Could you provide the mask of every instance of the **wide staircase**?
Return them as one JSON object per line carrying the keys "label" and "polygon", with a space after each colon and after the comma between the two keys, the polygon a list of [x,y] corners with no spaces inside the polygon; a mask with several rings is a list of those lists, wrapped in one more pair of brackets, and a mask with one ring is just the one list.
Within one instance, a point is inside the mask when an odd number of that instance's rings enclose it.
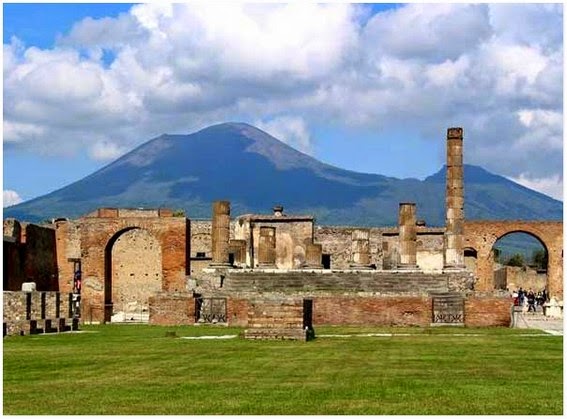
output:
{"label": "wide staircase", "polygon": [[322,292],[370,292],[384,294],[395,294],[420,295],[453,291],[461,291],[458,284],[465,281],[446,274],[427,274],[416,272],[396,272],[376,271],[364,272],[360,271],[352,272],[327,272],[323,273],[294,271],[280,272],[243,272],[229,273],[224,280],[223,291],[228,292],[309,292],[313,291]]}

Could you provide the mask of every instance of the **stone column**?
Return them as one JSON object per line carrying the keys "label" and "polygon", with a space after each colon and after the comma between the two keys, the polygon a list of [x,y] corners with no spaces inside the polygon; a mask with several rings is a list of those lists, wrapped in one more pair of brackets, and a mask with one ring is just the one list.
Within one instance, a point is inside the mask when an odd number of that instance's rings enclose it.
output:
{"label": "stone column", "polygon": [[263,268],[276,268],[276,231],[275,227],[260,227],[259,233],[258,254],[258,267]]}
{"label": "stone column", "polygon": [[463,235],[464,219],[463,146],[463,128],[449,128],[447,131],[447,166],[446,189],[446,230],[444,236],[444,269],[465,269],[464,258],[464,239]]}
{"label": "stone column", "polygon": [[230,266],[229,261],[229,248],[230,226],[230,202],[226,201],[215,201],[213,204],[212,231],[212,257],[211,266]]}
{"label": "stone column", "polygon": [[399,236],[400,258],[399,269],[417,269],[417,256],[416,241],[417,237],[416,218],[416,203],[399,203]]}
{"label": "stone column", "polygon": [[370,263],[370,254],[369,231],[368,229],[355,229],[352,234],[352,245],[351,262],[350,267],[357,269],[371,269],[372,267]]}
{"label": "stone column", "polygon": [[304,266],[304,268],[321,269],[323,268],[322,262],[322,245],[320,244],[308,243],[306,246],[306,256]]}

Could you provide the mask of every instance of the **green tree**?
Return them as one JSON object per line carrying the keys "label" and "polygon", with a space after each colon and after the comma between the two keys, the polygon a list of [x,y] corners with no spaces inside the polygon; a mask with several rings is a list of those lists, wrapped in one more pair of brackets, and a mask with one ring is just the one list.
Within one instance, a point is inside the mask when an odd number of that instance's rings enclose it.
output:
{"label": "green tree", "polygon": [[525,263],[524,257],[521,253],[517,253],[513,255],[506,261],[505,265],[510,266],[524,267]]}
{"label": "green tree", "polygon": [[548,256],[546,251],[544,249],[541,249],[534,251],[532,255],[532,264],[538,269],[547,269],[548,260]]}

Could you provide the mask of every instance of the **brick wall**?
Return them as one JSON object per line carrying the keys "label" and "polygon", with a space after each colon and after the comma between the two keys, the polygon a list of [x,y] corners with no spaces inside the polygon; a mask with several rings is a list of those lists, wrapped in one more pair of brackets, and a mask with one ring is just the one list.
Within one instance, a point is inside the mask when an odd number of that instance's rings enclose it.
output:
{"label": "brick wall", "polygon": [[248,339],[285,339],[306,340],[307,336],[306,332],[303,327],[303,299],[290,297],[272,297],[258,296],[249,300],[248,309],[248,327],[244,333],[244,337]]}
{"label": "brick wall", "polygon": [[397,326],[428,326],[431,322],[431,299],[427,297],[377,297],[338,296],[334,297],[313,297],[313,322],[315,329],[319,325],[374,325]]}
{"label": "brick wall", "polygon": [[500,326],[509,327],[511,320],[511,306],[514,300],[510,297],[470,296],[465,301],[465,325],[471,327]]}
{"label": "brick wall", "polygon": [[[428,327],[432,321],[432,298],[428,296],[382,296],[378,295],[362,296],[355,293],[343,294],[298,292],[286,297],[303,301],[304,297],[313,300],[313,324],[315,329],[322,325],[351,325],[362,326],[366,325],[383,326],[413,326]],[[465,300],[465,325],[471,327],[510,326],[510,309],[511,299],[506,297],[482,296],[468,296]],[[253,301],[257,300],[259,295],[241,293],[238,297],[229,297],[227,303],[227,321],[230,326],[249,327],[250,307]],[[281,293],[273,293],[271,298],[285,298]],[[264,309],[269,317],[269,308],[266,304]],[[268,298],[271,294],[263,293],[263,298]]]}
{"label": "brick wall", "polygon": [[[93,321],[109,321],[113,307],[111,297],[105,294],[105,283],[113,279],[114,271],[117,266],[109,253],[122,235],[136,229],[145,231],[155,239],[159,245],[159,252],[156,245],[153,249],[154,255],[161,251],[161,283],[159,289],[163,291],[176,292],[184,292],[186,288],[187,240],[187,223],[185,217],[156,217],[153,211],[148,211],[144,216],[134,217],[121,217],[119,213],[114,217],[99,217],[97,212],[77,220],[80,232],[83,278],[82,296],[85,308],[92,308]],[[141,273],[145,277],[146,273],[150,274],[156,271],[152,268],[151,272]],[[88,311],[87,317],[91,316],[91,311]],[[113,272],[108,276],[108,270]],[[100,310],[106,306],[105,311]]]}
{"label": "brick wall", "polygon": [[195,300],[192,293],[160,293],[149,298],[149,323],[156,325],[193,325],[195,322]]}
{"label": "brick wall", "polygon": [[248,317],[249,303],[247,299],[241,298],[227,298],[227,323],[231,326],[246,327],[248,324]]}

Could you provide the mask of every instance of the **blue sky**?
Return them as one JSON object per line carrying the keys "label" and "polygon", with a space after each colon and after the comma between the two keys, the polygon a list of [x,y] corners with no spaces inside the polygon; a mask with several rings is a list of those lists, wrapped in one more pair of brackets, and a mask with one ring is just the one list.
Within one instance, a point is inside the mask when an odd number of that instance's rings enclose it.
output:
{"label": "blue sky", "polygon": [[318,159],[346,169],[398,177],[424,177],[437,171],[444,162],[444,138],[447,126],[465,127],[465,160],[562,200],[563,181],[562,62],[563,5],[449,4],[428,5],[280,4],[218,6],[183,4],[3,4],[4,33],[4,205],[46,194],[92,173],[138,145],[163,133],[190,133],[211,124],[226,121],[249,122]]}

